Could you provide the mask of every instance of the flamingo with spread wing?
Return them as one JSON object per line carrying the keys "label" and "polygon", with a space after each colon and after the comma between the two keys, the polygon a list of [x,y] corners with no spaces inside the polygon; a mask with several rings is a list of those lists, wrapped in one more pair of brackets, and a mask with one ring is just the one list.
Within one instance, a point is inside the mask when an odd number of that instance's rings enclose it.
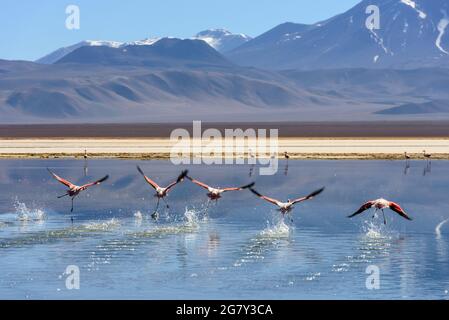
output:
{"label": "flamingo with spread wing", "polygon": [[97,185],[105,181],[109,178],[109,174],[104,177],[98,180],[84,185],[78,186],[63,178],[62,178],[47,168],[47,169],[54,178],[61,183],[65,185],[68,189],[65,194],[58,197],[58,198],[62,198],[66,196],[70,196],[71,198],[71,212],[73,212],[74,208],[74,200],[80,193],[81,192],[87,189],[92,186]]}
{"label": "flamingo with spread wing", "polygon": [[[375,200],[369,201],[363,204],[356,212],[349,216],[347,217],[351,218],[362,213],[367,210],[374,207],[376,211],[381,210],[383,215],[384,224],[386,224],[386,220],[385,216],[384,209],[388,208],[400,215],[402,217],[408,220],[412,220],[412,218],[408,216],[406,212],[402,209],[400,205],[394,202],[386,200],[382,198]],[[373,217],[374,218],[375,217],[375,213],[374,212]]]}
{"label": "flamingo with spread wing", "polygon": [[208,196],[210,200],[217,200],[221,198],[223,193],[233,191],[238,191],[246,189],[253,187],[255,183],[254,182],[244,186],[238,187],[230,187],[224,188],[216,187],[212,187],[204,183],[192,178],[188,176],[186,177],[193,182],[195,184],[207,190],[208,191],[207,196]]}
{"label": "flamingo with spread wing", "polygon": [[153,219],[157,219],[158,215],[157,211],[159,207],[160,200],[162,199],[165,203],[167,207],[169,209],[169,205],[165,202],[165,198],[174,186],[183,181],[185,177],[186,177],[188,172],[187,170],[183,171],[182,172],[178,177],[177,180],[171,183],[166,187],[162,187],[160,186],[155,182],[147,176],[144,173],[142,169],[138,166],[137,165],[137,169],[142,176],[143,176],[145,180],[156,192],[155,197],[157,197],[158,198],[156,206],[154,211],[151,215]]}
{"label": "flamingo with spread wing", "polygon": [[299,198],[292,200],[289,199],[287,202],[282,202],[278,200],[265,196],[261,194],[252,188],[250,188],[250,191],[260,198],[275,205],[279,208],[278,210],[283,214],[290,213],[292,209],[293,209],[295,204],[300,203],[304,201],[313,199],[316,196],[323,192],[325,188],[324,187],[319,189],[304,197]]}

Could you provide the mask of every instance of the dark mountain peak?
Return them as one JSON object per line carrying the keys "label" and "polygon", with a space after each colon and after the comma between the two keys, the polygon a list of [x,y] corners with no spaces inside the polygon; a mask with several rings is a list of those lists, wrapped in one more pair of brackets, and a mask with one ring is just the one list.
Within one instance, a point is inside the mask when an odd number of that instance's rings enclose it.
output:
{"label": "dark mountain peak", "polygon": [[104,46],[86,47],[82,47],[67,55],[57,62],[57,64],[70,63],[108,65],[125,65],[155,67],[210,66],[229,66],[230,64],[223,56],[208,45],[204,41],[198,40],[170,38],[164,38],[150,45],[129,45],[118,48],[113,48]]}

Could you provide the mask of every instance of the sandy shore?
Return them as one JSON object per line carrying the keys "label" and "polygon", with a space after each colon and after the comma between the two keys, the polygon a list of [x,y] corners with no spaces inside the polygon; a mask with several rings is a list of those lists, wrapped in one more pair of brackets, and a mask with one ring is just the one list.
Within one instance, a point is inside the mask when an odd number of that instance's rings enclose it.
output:
{"label": "sandy shore", "polygon": [[[422,150],[432,154],[432,159],[449,159],[449,138],[418,139],[414,138],[359,138],[280,138],[277,157],[283,157],[283,152],[287,151],[293,159],[403,159],[405,150],[415,159],[422,159]],[[0,158],[82,158],[86,149],[90,158],[154,159],[168,159],[175,143],[167,139],[155,138],[151,139],[147,138],[134,139],[126,138],[120,139],[92,138],[62,139],[53,138],[49,139],[0,139]],[[197,155],[202,154],[205,158],[211,154],[197,146],[196,148],[186,148],[185,151],[191,154],[192,150]],[[242,152],[237,153],[237,157],[248,156],[249,151],[246,147]],[[258,154],[262,157],[269,156],[274,152],[268,150],[266,154]]]}

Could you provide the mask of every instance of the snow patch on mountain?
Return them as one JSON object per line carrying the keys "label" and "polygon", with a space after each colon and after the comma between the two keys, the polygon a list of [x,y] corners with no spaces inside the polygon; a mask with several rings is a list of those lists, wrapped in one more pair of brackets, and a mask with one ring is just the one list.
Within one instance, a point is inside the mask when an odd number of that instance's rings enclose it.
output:
{"label": "snow patch on mountain", "polygon": [[444,49],[441,44],[442,37],[444,36],[446,29],[449,24],[449,20],[445,11],[442,11],[444,17],[440,20],[438,25],[437,28],[439,32],[439,34],[436,40],[435,44],[438,49],[442,52],[446,54],[449,54],[449,52]]}
{"label": "snow patch on mountain", "polygon": [[121,42],[113,41],[95,40],[86,40],[85,43],[85,45],[92,46],[106,46],[114,48],[118,48],[124,44]]}
{"label": "snow patch on mountain", "polygon": [[38,63],[47,64],[51,64],[61,59],[68,54],[82,47],[87,46],[106,46],[116,48],[122,47],[123,43],[121,42],[114,41],[94,40],[85,40],[70,46],[63,47],[52,52],[35,61]]}
{"label": "snow patch on mountain", "polygon": [[414,9],[418,14],[421,19],[425,19],[427,16],[427,14],[420,10],[418,8],[415,2],[411,0],[401,0],[401,4],[402,3]]}
{"label": "snow patch on mountain", "polygon": [[134,41],[125,43],[125,45],[152,45],[158,41],[162,39],[163,38],[156,37],[158,38],[149,38],[141,40]]}
{"label": "snow patch on mountain", "polygon": [[223,29],[210,29],[198,33],[192,38],[195,39],[205,41],[209,45],[215,49],[220,52],[226,52],[232,50],[241,45],[252,39],[252,38],[244,34],[234,34],[227,30]]}
{"label": "snow patch on mountain", "polygon": [[383,37],[382,39],[373,29],[369,29],[371,36],[374,40],[384,51],[387,55],[389,52],[388,48],[384,45]]}

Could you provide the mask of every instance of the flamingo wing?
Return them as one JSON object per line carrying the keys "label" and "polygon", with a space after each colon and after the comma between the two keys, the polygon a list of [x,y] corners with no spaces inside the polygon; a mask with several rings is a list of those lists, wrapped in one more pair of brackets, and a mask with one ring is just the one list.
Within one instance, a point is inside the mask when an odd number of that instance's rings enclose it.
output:
{"label": "flamingo wing", "polygon": [[278,205],[279,201],[275,199],[267,197],[268,196],[264,196],[259,193],[255,190],[251,188],[249,188],[252,193],[253,193],[260,198],[265,200],[273,204]]}
{"label": "flamingo wing", "polygon": [[321,188],[304,197],[293,200],[292,203],[294,204],[308,200],[312,199],[313,198],[324,191],[325,187]]}
{"label": "flamingo wing", "polygon": [[184,170],[178,177],[176,181],[173,182],[166,187],[166,192],[171,191],[169,190],[177,184],[184,180],[184,179],[187,175],[188,174],[188,170]]}
{"label": "flamingo wing", "polygon": [[143,176],[147,183],[151,185],[154,189],[158,189],[159,187],[159,185],[155,182],[146,176],[142,170],[138,165],[137,168],[137,169],[142,176]]}
{"label": "flamingo wing", "polygon": [[244,186],[238,187],[233,187],[225,188],[221,189],[225,192],[230,191],[237,191],[247,189],[252,187],[256,184],[253,182],[249,184]]}
{"label": "flamingo wing", "polygon": [[397,213],[404,218],[408,220],[412,220],[412,218],[408,216],[406,212],[396,203],[392,202],[390,202],[389,208],[395,212]]}
{"label": "flamingo wing", "polygon": [[210,186],[197,180],[190,178],[192,177],[186,176],[187,178],[195,184],[204,188],[208,190],[210,187]]}
{"label": "flamingo wing", "polygon": [[54,178],[58,181],[66,186],[71,189],[72,188],[77,186],[75,185],[69,181],[60,177],[53,172],[49,169],[47,167],[47,169]]}
{"label": "flamingo wing", "polygon": [[350,218],[351,218],[371,208],[374,204],[374,202],[372,201],[368,201],[359,208],[356,212],[349,216],[347,217]]}
{"label": "flamingo wing", "polygon": [[109,175],[107,175],[102,178],[96,181],[86,184],[80,187],[84,190],[92,186],[97,185],[105,181],[109,178]]}

